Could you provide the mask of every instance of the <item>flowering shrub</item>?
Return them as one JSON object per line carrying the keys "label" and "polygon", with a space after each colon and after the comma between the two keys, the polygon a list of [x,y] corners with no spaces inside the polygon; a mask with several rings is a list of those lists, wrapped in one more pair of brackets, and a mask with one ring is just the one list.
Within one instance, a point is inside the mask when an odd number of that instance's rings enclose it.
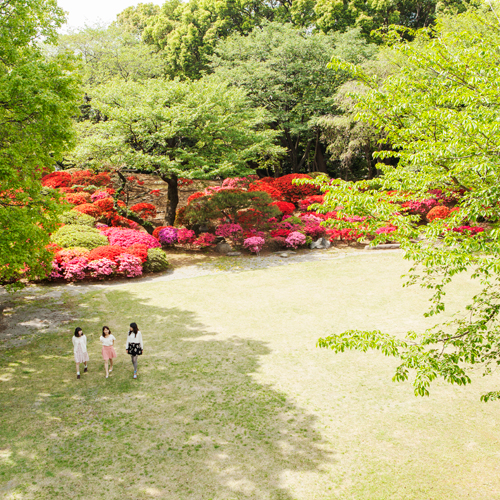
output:
{"label": "flowering shrub", "polygon": [[258,236],[254,236],[244,240],[243,244],[244,248],[248,249],[250,252],[257,253],[257,254],[261,251],[263,247],[265,242],[264,238]]}
{"label": "flowering shrub", "polygon": [[264,215],[260,211],[250,208],[251,209],[243,210],[238,212],[238,221],[242,227],[246,228],[254,226],[259,227],[263,223],[264,219]]}
{"label": "flowering shrub", "polygon": [[132,206],[131,209],[134,212],[144,219],[151,219],[156,217],[156,208],[153,204],[149,203],[139,203],[137,204]]}
{"label": "flowering shrub", "polygon": [[90,195],[87,193],[70,193],[65,196],[65,200],[69,203],[75,205],[80,205],[85,204],[90,202]]}
{"label": "flowering shrub", "polygon": [[249,185],[248,190],[249,192],[258,191],[265,192],[269,194],[273,200],[282,200],[283,195],[280,190],[273,185],[267,182],[257,181]]}
{"label": "flowering shrub", "polygon": [[164,270],[168,268],[169,264],[166,255],[164,251],[158,248],[153,248],[148,250],[147,255],[147,259],[144,265],[144,271],[149,272],[159,272]]}
{"label": "flowering shrub", "polygon": [[108,173],[104,172],[99,173],[95,174],[88,170],[81,171],[77,171],[72,174],[72,184],[80,186],[93,186],[97,187],[102,186],[107,186],[111,184],[111,179]]}
{"label": "flowering shrub", "polygon": [[202,233],[194,242],[195,245],[200,247],[203,248],[211,246],[213,246],[215,243],[216,238],[214,234],[208,233]]}
{"label": "flowering shrub", "polygon": [[109,244],[107,238],[98,230],[88,226],[72,224],[70,225],[66,225],[58,229],[51,237],[52,242],[53,242],[64,248],[75,247],[83,247],[88,249],[92,249]]}
{"label": "flowering shrub", "polygon": [[359,233],[353,228],[347,228],[339,229],[335,228],[333,229],[329,229],[325,232],[330,236],[330,242],[336,239],[345,240],[343,241],[355,240],[363,236],[363,234]]}
{"label": "flowering shrub", "polygon": [[111,198],[113,196],[107,191],[96,191],[95,193],[91,195],[91,201],[94,202],[98,201],[99,200],[107,198]]}
{"label": "flowering shrub", "polygon": [[106,246],[101,246],[94,249],[89,252],[87,256],[88,260],[91,261],[103,259],[107,259],[112,261],[116,261],[116,258],[121,254],[125,252],[124,248],[116,245],[104,245]]}
{"label": "flowering shrub", "polygon": [[316,239],[321,237],[325,235],[326,231],[326,228],[322,226],[317,222],[311,221],[307,221],[305,226],[304,231],[306,235]]}
{"label": "flowering shrub", "polygon": [[228,238],[232,237],[235,233],[242,232],[243,230],[242,226],[239,224],[223,224],[219,226],[218,226],[216,230],[216,235],[221,237]]}
{"label": "flowering shrub", "polygon": [[292,182],[296,179],[311,179],[311,177],[305,174],[289,174],[276,179],[272,185],[281,191],[284,200],[292,203],[296,203],[300,200],[316,194],[318,193],[318,188],[313,185],[297,185]]}
{"label": "flowering shrub", "polygon": [[111,217],[111,226],[118,228],[122,228],[137,229],[139,228],[139,224],[131,220],[117,214],[116,214]]}
{"label": "flowering shrub", "polygon": [[358,215],[348,216],[344,215],[342,218],[342,220],[349,222],[361,222],[367,219],[367,217],[365,216],[356,216]]}
{"label": "flowering shrub", "polygon": [[296,231],[290,233],[287,237],[285,241],[286,246],[291,247],[295,249],[299,246],[303,245],[306,243],[306,239],[305,235]]}
{"label": "flowering shrub", "polygon": [[81,213],[76,211],[72,210],[65,212],[59,216],[59,221],[64,224],[73,225],[83,225],[93,227],[95,224],[95,218]]}
{"label": "flowering shrub", "polygon": [[77,211],[84,214],[97,218],[102,214],[102,212],[101,208],[97,205],[96,204],[84,203],[85,204],[78,205],[73,208],[73,210]]}
{"label": "flowering shrub", "polygon": [[156,228],[155,228],[152,234],[155,238],[159,239],[159,232],[167,226],[160,226]]}
{"label": "flowering shrub", "polygon": [[194,181],[191,179],[183,178],[179,178],[178,181],[178,187],[184,187],[190,185],[192,185]]}
{"label": "flowering shrub", "polygon": [[176,243],[177,243],[177,237],[178,229],[174,227],[168,226],[160,230],[158,236],[159,241],[163,245],[172,245]]}
{"label": "flowering shrub", "polygon": [[451,231],[459,233],[473,236],[482,232],[484,232],[484,228],[477,226],[471,227],[473,226],[462,225],[464,226],[459,226],[451,229]]}
{"label": "flowering shrub", "polygon": [[189,205],[192,201],[207,195],[203,192],[195,192],[195,193],[189,196],[187,200],[187,205]]}
{"label": "flowering shrub", "polygon": [[292,232],[290,229],[278,228],[279,229],[272,230],[270,233],[273,238],[276,238],[281,237],[285,238]]}
{"label": "flowering shrub", "polygon": [[130,229],[125,229],[114,227],[101,230],[102,234],[107,237],[111,245],[117,245],[126,248],[138,243],[143,244],[150,248],[160,247],[161,246],[159,241],[151,235],[146,233]]}
{"label": "flowering shrub", "polygon": [[179,244],[192,244],[196,238],[195,231],[184,228],[180,228],[177,233],[177,239]]}
{"label": "flowering shrub", "polygon": [[375,233],[378,234],[388,234],[393,232],[397,230],[397,227],[391,224],[390,224],[387,226],[381,227],[377,229],[376,229]]}
{"label": "flowering shrub", "polygon": [[114,261],[107,258],[101,258],[103,259],[93,260],[87,264],[87,270],[92,278],[104,279],[104,277],[112,275],[117,269],[117,265]]}
{"label": "flowering shrub", "polygon": [[54,260],[60,263],[64,263],[68,262],[77,257],[86,257],[88,260],[89,250],[81,247],[73,247],[75,248],[62,249],[58,250],[55,255]]}
{"label": "flowering shrub", "polygon": [[138,243],[126,248],[123,252],[136,257],[137,257],[141,260],[141,264],[142,263],[146,262],[148,255],[148,248],[146,245]]}
{"label": "flowering shrub", "polygon": [[72,178],[70,173],[62,171],[56,171],[58,172],[53,172],[42,177],[41,182],[43,187],[57,188],[70,187],[72,183]]}
{"label": "flowering shrub", "polygon": [[141,261],[138,257],[125,253],[117,257],[117,261],[118,265],[117,269],[117,273],[123,275],[127,277],[134,277],[142,275],[142,268]]}
{"label": "flowering shrub", "polygon": [[228,178],[223,181],[222,186],[223,188],[238,189],[248,189],[251,182],[258,179],[258,175],[249,175],[245,177]]}
{"label": "flowering shrub", "polygon": [[450,214],[451,210],[448,208],[444,206],[436,206],[430,210],[426,216],[428,221],[431,222],[435,220],[443,219],[447,218]]}
{"label": "flowering shrub", "polygon": [[304,211],[308,209],[310,205],[317,203],[323,203],[324,199],[324,195],[313,195],[301,200],[299,200],[299,208]]}
{"label": "flowering shrub", "polygon": [[295,209],[295,205],[292,203],[290,203],[282,201],[276,201],[271,204],[277,207],[283,215],[289,215],[293,213]]}
{"label": "flowering shrub", "polygon": [[401,207],[408,213],[414,215],[425,215],[434,207],[438,205],[438,203],[435,198],[432,198],[419,201],[411,201],[402,203]]}

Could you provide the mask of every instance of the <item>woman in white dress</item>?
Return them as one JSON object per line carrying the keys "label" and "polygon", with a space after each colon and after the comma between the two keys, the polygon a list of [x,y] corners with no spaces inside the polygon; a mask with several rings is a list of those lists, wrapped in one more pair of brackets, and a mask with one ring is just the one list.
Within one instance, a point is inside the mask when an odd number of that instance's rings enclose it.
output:
{"label": "woman in white dress", "polygon": [[72,338],[74,349],[74,354],[76,365],[77,379],[80,379],[80,363],[84,363],[84,373],[87,373],[88,369],[87,362],[89,361],[89,357],[87,351],[87,339],[80,327],[77,327],[75,330],[74,337]]}

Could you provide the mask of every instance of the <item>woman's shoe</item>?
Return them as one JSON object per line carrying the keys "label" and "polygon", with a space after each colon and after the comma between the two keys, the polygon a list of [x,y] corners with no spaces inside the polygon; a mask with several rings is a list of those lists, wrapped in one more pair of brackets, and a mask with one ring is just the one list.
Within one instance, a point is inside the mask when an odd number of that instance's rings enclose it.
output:
{"label": "woman's shoe", "polygon": [[77,374],[77,379],[80,379],[80,374]]}
{"label": "woman's shoe", "polygon": [[88,372],[88,368],[86,367],[84,367],[84,373],[87,373]]}
{"label": "woman's shoe", "polygon": [[110,374],[113,370],[112,366],[109,370],[109,372]]}
{"label": "woman's shoe", "polygon": [[137,373],[134,372],[133,378],[136,379],[137,379]]}
{"label": "woman's shoe", "polygon": [[109,376],[107,374],[105,378],[108,379]]}

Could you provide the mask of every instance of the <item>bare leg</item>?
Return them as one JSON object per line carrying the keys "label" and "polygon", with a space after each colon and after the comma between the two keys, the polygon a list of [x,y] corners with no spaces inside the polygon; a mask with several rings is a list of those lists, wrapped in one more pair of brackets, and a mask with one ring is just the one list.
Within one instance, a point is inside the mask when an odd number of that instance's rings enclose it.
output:
{"label": "bare leg", "polygon": [[111,358],[109,359],[110,365],[110,371],[112,371],[113,367],[113,359]]}
{"label": "bare leg", "polygon": [[107,378],[109,374],[108,369],[108,360],[105,360],[104,362],[105,368],[106,378]]}

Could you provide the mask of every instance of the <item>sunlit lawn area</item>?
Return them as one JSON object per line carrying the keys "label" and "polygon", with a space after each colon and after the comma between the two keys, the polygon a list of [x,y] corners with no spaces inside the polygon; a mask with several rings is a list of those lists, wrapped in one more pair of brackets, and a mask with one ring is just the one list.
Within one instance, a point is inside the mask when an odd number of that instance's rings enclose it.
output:
{"label": "sunlit lawn area", "polygon": [[[429,398],[415,398],[410,384],[395,384],[391,380],[396,361],[377,353],[348,352],[340,355],[314,347],[318,337],[349,328],[382,329],[396,334],[433,324],[421,315],[426,309],[428,293],[418,288],[402,288],[401,275],[409,268],[398,253],[382,254],[365,252],[340,259],[173,281],[130,282],[94,290],[86,295],[65,297],[66,304],[51,307],[73,308],[82,319],[69,324],[63,332],[48,334],[30,344],[0,352],[0,497],[10,499],[80,498],[133,499],[147,498],[220,500],[238,499],[329,500],[448,500],[500,498],[500,403],[479,403],[481,392],[499,388],[498,376],[475,379],[473,386],[462,388],[436,383]],[[90,338],[90,371],[76,381],[72,352],[71,329],[80,325]],[[132,366],[123,349],[129,322],[136,321],[144,335],[146,352],[139,360],[139,380],[132,380]],[[118,361],[110,379],[105,380],[98,339],[101,325],[108,324],[118,339]],[[471,294],[470,281],[463,277],[454,288],[451,312]]]}

